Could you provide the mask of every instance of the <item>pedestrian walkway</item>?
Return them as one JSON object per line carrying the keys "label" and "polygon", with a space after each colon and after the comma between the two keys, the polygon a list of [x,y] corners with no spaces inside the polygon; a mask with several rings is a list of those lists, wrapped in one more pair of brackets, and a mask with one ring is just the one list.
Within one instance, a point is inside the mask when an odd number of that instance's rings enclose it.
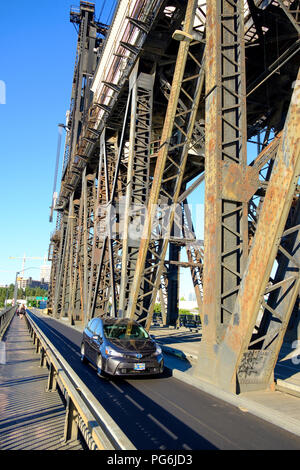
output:
{"label": "pedestrian walkway", "polygon": [[78,442],[66,444],[63,439],[65,416],[65,408],[58,392],[46,392],[48,375],[46,369],[39,366],[39,357],[36,352],[24,320],[15,315],[3,339],[5,346],[5,357],[0,366],[0,450],[80,450],[83,446]]}

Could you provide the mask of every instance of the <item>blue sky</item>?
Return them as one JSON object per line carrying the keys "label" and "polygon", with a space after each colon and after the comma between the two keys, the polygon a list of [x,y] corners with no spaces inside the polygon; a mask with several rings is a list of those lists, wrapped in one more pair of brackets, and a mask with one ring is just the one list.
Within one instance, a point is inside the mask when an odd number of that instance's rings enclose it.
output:
{"label": "blue sky", "polygon": [[[5,83],[6,91],[6,104],[0,104],[0,154],[1,168],[0,201],[1,226],[0,235],[0,284],[14,282],[16,272],[22,268],[22,259],[10,260],[9,256],[22,257],[25,252],[28,257],[43,257],[48,251],[50,234],[54,229],[55,217],[53,224],[49,223],[49,208],[52,196],[58,132],[58,123],[65,123],[65,113],[69,107],[77,38],[75,28],[69,21],[70,5],[79,6],[79,0],[32,0],[28,2],[24,0],[15,0],[11,2],[0,1],[0,83]],[[105,23],[111,10],[112,1],[97,0],[96,5],[96,13],[97,19],[104,3],[100,20]],[[39,269],[28,269],[24,274],[39,280]],[[43,261],[27,259],[25,267],[39,267]]]}
{"label": "blue sky", "polygon": [[[70,5],[79,6],[79,0],[33,0],[29,3],[24,0],[16,0],[12,2],[0,2],[0,81],[4,81],[6,88],[6,104],[0,104],[0,136],[1,140],[0,153],[1,162],[0,207],[1,221],[0,242],[0,285],[14,282],[16,272],[22,269],[22,258],[25,252],[27,257],[43,257],[48,251],[50,233],[54,230],[56,217],[49,224],[49,217],[53,186],[58,132],[58,123],[65,123],[65,113],[69,107],[77,37],[74,26],[69,22]],[[96,18],[102,10],[100,21],[106,23],[111,12],[112,0],[96,0]],[[39,268],[43,260],[26,259],[24,275],[39,279]],[[184,268],[181,272],[181,291],[186,293],[193,290],[188,270]],[[198,203],[203,202],[203,190],[194,193],[191,199],[193,203],[192,212]],[[62,142],[60,168],[62,162],[64,138]],[[20,259],[8,259],[11,255]],[[186,256],[182,251],[182,260]]]}
{"label": "blue sky", "polygon": [[[22,259],[11,260],[10,256],[22,258],[25,252],[27,257],[43,257],[48,251],[50,233],[54,230],[56,217],[49,224],[49,217],[53,185],[58,133],[58,123],[65,123],[65,113],[69,107],[77,38],[75,28],[69,21],[69,13],[71,4],[79,6],[79,0],[32,0],[28,2],[24,0],[0,3],[0,84],[4,82],[6,87],[6,104],[0,104],[0,151],[1,167],[0,200],[1,227],[0,236],[0,285],[14,282],[16,272],[22,269]],[[198,190],[194,191],[189,199],[193,215],[197,215],[196,233],[199,238],[203,239],[203,222],[204,182]],[[96,0],[96,18],[102,10],[100,19],[104,24],[108,20],[112,4],[112,0]],[[180,277],[182,281],[180,295],[188,296],[189,292],[193,290],[188,269],[182,269]],[[35,269],[27,269],[24,275],[39,279],[39,268],[43,261],[27,259],[25,268],[35,267]],[[60,168],[61,167],[64,143],[62,139]],[[186,259],[185,250],[182,250],[182,260]]]}

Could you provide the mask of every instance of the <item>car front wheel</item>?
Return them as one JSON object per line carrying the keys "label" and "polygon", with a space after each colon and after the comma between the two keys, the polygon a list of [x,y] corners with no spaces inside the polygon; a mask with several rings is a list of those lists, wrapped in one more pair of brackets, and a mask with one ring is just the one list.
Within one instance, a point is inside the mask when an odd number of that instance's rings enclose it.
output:
{"label": "car front wheel", "polygon": [[103,365],[103,359],[101,355],[101,354],[98,355],[97,364],[97,372],[98,376],[102,377],[104,376]]}
{"label": "car front wheel", "polygon": [[85,346],[83,342],[81,345],[81,361],[84,365],[85,364],[88,362],[86,357],[85,354]]}

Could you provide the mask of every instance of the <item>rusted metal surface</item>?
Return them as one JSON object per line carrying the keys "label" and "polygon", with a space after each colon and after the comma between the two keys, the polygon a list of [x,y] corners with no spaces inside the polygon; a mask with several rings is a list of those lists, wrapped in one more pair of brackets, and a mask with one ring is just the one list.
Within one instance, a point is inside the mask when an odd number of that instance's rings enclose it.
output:
{"label": "rusted metal surface", "polygon": [[131,110],[129,144],[129,148],[127,168],[127,181],[126,194],[124,203],[125,211],[122,215],[123,223],[121,228],[122,246],[122,265],[119,308],[119,315],[123,316],[127,309],[131,285],[135,274],[138,253],[139,233],[143,222],[144,214],[149,197],[150,187],[150,150],[152,119],[153,99],[153,89],[155,74],[138,73],[138,62],[131,76],[130,75]]}
{"label": "rusted metal surface", "polygon": [[221,163],[221,174],[222,179],[221,183],[222,193],[222,199],[226,199],[238,202],[248,202],[258,188],[259,183],[258,176],[258,172],[255,168],[242,166],[233,162],[223,161]]}
{"label": "rusted metal surface", "polygon": [[255,171],[246,168],[246,125],[245,74],[243,1],[230,2],[224,0],[219,2],[207,1],[206,72],[205,182],[205,229],[204,252],[204,284],[203,307],[204,312],[203,347],[204,360],[199,365],[203,376],[214,377],[218,344],[221,343],[228,324],[230,320],[248,252],[247,215],[247,207],[246,202],[256,189]]}
{"label": "rusted metal surface", "polygon": [[297,98],[300,90],[300,81],[298,76],[293,97],[281,139],[276,159],[264,201],[254,240],[249,256],[246,268],[241,284],[232,319],[228,326],[224,340],[221,347],[219,361],[218,380],[222,387],[227,387],[235,391],[237,386],[236,379],[237,369],[241,363],[243,353],[247,350],[256,322],[260,305],[267,286],[280,241],[290,209],[300,173],[300,132],[299,105]]}
{"label": "rusted metal surface", "polygon": [[[169,239],[174,219],[175,206],[179,195],[191,137],[194,125],[202,87],[204,74],[200,63],[197,75],[189,78],[197,81],[196,92],[190,104],[191,108],[188,113],[184,113],[183,117],[182,130],[175,118],[180,116],[178,108],[180,94],[182,91],[185,67],[188,58],[191,40],[180,40],[176,64],[161,139],[161,146],[158,154],[142,236],[140,243],[136,272],[132,285],[127,315],[141,320],[147,317],[146,326],[149,330],[151,322],[155,299],[160,285],[160,280]],[[152,229],[157,212],[158,197],[168,198],[168,192],[163,186],[164,173],[167,166],[173,160],[167,155],[170,151],[170,142],[175,125],[182,132],[181,159],[179,163],[174,165],[176,176],[172,190],[172,203],[165,232],[164,239],[156,245],[162,244],[155,255],[156,247],[154,242],[150,250],[150,256],[153,257],[152,265],[145,270],[146,261],[151,238]],[[139,295],[144,296],[141,292],[143,277],[147,272],[147,278],[151,284],[151,289],[147,295],[152,295],[148,312],[141,310],[138,315],[137,309],[142,309],[138,301]],[[197,2],[189,0],[187,6],[183,34],[192,35]]]}
{"label": "rusted metal surface", "polygon": [[[168,5],[160,0],[137,0],[129,5],[119,1],[114,23],[103,47],[99,66],[94,74],[93,99],[81,116],[73,88],[72,104],[77,123],[72,122],[66,138],[65,163],[58,205],[60,213],[49,251],[52,261],[49,309],[56,316],[68,316],[71,322],[106,314],[133,317],[150,328],[155,303],[160,298],[164,323],[176,319],[178,306],[174,300],[179,290],[179,269],[190,269],[203,329],[198,372],[205,379],[233,388],[218,372],[224,361],[220,354],[231,325],[236,319],[236,301],[240,293],[249,253],[253,246],[259,224],[273,225],[273,213],[264,211],[266,192],[276,164],[276,156],[293,88],[296,84],[299,17],[299,2],[222,0],[203,2],[189,0]],[[241,372],[248,360],[262,368],[265,382],[279,343],[267,352],[260,345],[266,344],[274,325],[262,333],[269,321],[256,322],[263,339],[250,333],[252,324],[248,321],[250,340],[243,350],[243,360],[233,366]],[[204,246],[196,238],[193,220],[185,203],[205,177],[205,213]],[[257,144],[257,157],[248,165],[246,152],[247,140]],[[280,308],[289,314],[293,307],[295,287],[292,294]],[[78,45],[86,32],[87,24],[82,16]],[[278,288],[288,289],[287,278],[277,279]],[[276,310],[269,302],[264,307],[264,317]],[[179,253],[185,246],[188,262],[181,261]],[[83,89],[84,104],[89,103],[89,89]],[[139,227],[131,238],[131,230],[137,223]],[[283,257],[293,256],[281,250]],[[233,367],[229,354],[226,360]],[[269,48],[266,56],[265,43]]]}

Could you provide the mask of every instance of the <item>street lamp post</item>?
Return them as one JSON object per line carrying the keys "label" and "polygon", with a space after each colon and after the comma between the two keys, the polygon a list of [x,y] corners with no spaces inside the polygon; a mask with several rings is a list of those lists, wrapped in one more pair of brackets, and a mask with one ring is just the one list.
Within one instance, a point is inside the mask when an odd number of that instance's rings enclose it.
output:
{"label": "street lamp post", "polygon": [[[17,284],[18,279],[18,275],[19,275],[21,271],[17,271],[16,274],[15,282],[14,293],[14,306],[16,306],[17,302],[18,286],[18,282]],[[29,269],[41,269],[37,267],[27,267],[29,268],[25,268],[22,272]]]}
{"label": "street lamp post", "polygon": [[18,276],[20,273],[20,271],[19,271],[17,272],[16,273],[15,283],[14,290],[14,307],[16,307],[17,303],[17,299],[18,287],[17,280]]}

